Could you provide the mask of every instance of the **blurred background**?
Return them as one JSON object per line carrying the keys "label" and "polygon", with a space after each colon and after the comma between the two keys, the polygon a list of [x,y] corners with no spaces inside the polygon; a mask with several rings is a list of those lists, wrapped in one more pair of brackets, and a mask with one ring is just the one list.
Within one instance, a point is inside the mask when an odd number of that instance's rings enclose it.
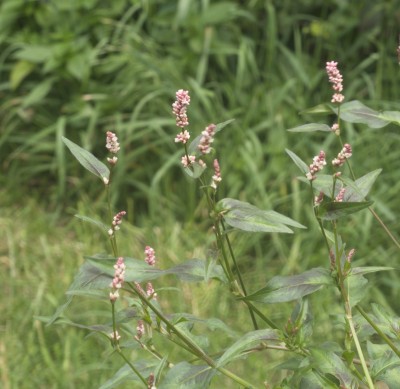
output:
{"label": "blurred background", "polygon": [[[206,208],[197,184],[186,177],[180,166],[181,149],[173,142],[177,130],[171,108],[176,89],[189,89],[192,101],[188,111],[192,136],[197,136],[207,124],[236,119],[218,135],[214,145],[223,171],[219,197],[231,197],[283,213],[308,227],[291,235],[257,235],[236,234],[232,236],[240,263],[251,291],[263,286],[274,275],[296,274],[316,266],[330,266],[311,208],[307,188],[295,178],[300,173],[283,149],[289,148],[307,162],[322,148],[335,157],[339,149],[336,137],[327,133],[294,134],[285,130],[309,122],[333,123],[334,117],[302,115],[302,110],[330,101],[331,89],[324,70],[326,61],[336,60],[343,75],[346,101],[359,100],[375,110],[399,110],[399,65],[396,51],[400,29],[400,8],[397,1],[285,0],[214,1],[210,0],[95,0],[73,1],[51,0],[1,0],[0,13],[0,250],[2,294],[0,328],[0,367],[2,388],[98,388],[122,366],[123,362],[110,356],[108,345],[81,329],[63,326],[46,327],[37,317],[54,314],[85,255],[109,251],[107,238],[72,216],[77,213],[93,217],[106,215],[103,183],[82,168],[61,142],[63,135],[104,160],[106,130],[117,132],[121,146],[120,157],[113,183],[113,203],[116,210],[127,209],[127,220],[120,235],[121,253],[141,259],[146,243],[154,247],[163,269],[191,257],[205,258],[212,242]],[[352,164],[357,178],[377,168],[383,169],[370,195],[376,211],[399,239],[400,129],[392,125],[376,130],[346,123],[342,137],[353,146]],[[203,317],[217,316],[238,331],[248,331],[250,324],[245,311],[238,314],[235,300],[219,284],[194,285],[178,283],[180,291],[159,293],[165,311],[187,311]],[[355,258],[360,265],[398,265],[399,252],[367,210],[342,222],[342,238],[358,251]],[[395,272],[371,276],[365,300],[381,303],[399,314],[399,275]],[[321,324],[314,330],[316,343],[335,330],[328,313],[342,312],[336,296],[324,291],[312,297],[315,317]],[[91,324],[109,321],[109,307],[99,305],[97,312],[87,312],[93,302],[77,301],[66,314],[76,322]],[[287,373],[273,369],[286,356],[271,353],[267,359],[249,360],[256,379],[278,382]],[[283,325],[289,316],[293,305],[261,307]],[[159,286],[178,285],[175,279],[158,280]],[[246,375],[246,366],[236,365],[236,373]],[[323,305],[332,304],[332,312],[324,312]]]}

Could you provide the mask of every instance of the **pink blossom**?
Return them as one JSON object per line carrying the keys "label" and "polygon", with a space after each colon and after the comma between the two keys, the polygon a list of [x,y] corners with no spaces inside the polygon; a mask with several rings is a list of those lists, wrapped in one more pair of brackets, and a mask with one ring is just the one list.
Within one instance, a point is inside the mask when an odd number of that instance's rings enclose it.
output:
{"label": "pink blossom", "polygon": [[116,262],[114,266],[115,271],[114,273],[114,277],[110,285],[111,288],[113,288],[112,295],[110,293],[110,300],[114,300],[114,301],[119,297],[118,293],[115,293],[121,288],[124,281],[124,278],[126,266],[124,263],[124,261],[123,257],[119,257]]}
{"label": "pink blossom", "polygon": [[326,70],[329,80],[329,82],[333,84],[332,87],[335,93],[333,95],[331,101],[333,103],[340,103],[344,100],[344,96],[339,92],[342,92],[343,88],[343,78],[340,72],[337,67],[338,63],[333,61],[326,63]]}
{"label": "pink blossom", "polygon": [[323,168],[326,164],[325,156],[325,152],[321,150],[319,154],[313,158],[313,163],[309,165],[309,171],[306,175],[307,179],[311,181],[317,178],[315,174],[323,169]]}
{"label": "pink blossom", "polygon": [[148,265],[153,266],[154,266],[156,262],[155,251],[152,247],[148,246],[146,246],[144,252],[146,256],[145,260]]}
{"label": "pink blossom", "polygon": [[195,162],[196,157],[193,155],[186,156],[186,155],[182,157],[181,162],[184,168],[188,167],[191,164]]}
{"label": "pink blossom", "polygon": [[122,222],[122,217],[126,215],[126,211],[120,211],[120,212],[116,214],[113,218],[112,224],[110,229],[109,229],[108,233],[110,236],[111,238],[114,234],[114,232],[120,229],[120,225]]}
{"label": "pink blossom", "polygon": [[214,124],[210,124],[210,125],[206,127],[204,131],[202,132],[202,136],[199,143],[198,148],[202,154],[209,154],[211,150],[211,144],[212,144],[214,140],[213,136],[215,135],[216,129],[216,125]]}
{"label": "pink blossom", "polygon": [[334,123],[331,128],[332,132],[333,132],[337,135],[340,135],[340,130],[339,125],[338,123]]}
{"label": "pink blossom", "polygon": [[114,331],[116,332],[113,332],[109,334],[110,338],[114,340],[115,341],[117,341],[121,339],[121,337],[118,332],[119,331]]}
{"label": "pink blossom", "polygon": [[107,134],[106,143],[106,147],[111,153],[115,154],[120,150],[120,146],[118,142],[118,138],[117,138],[116,134],[110,131],[107,131],[106,136]]}
{"label": "pink blossom", "polygon": [[187,107],[188,107],[190,103],[190,99],[189,92],[181,89],[176,92],[176,100],[173,104],[172,106],[173,110],[172,111],[176,117],[176,125],[182,129],[185,127],[189,125],[187,114]]}
{"label": "pink blossom", "polygon": [[157,293],[155,293],[155,290],[151,282],[148,282],[146,286],[146,293],[149,298],[152,298],[156,299],[157,295]]}
{"label": "pink blossom", "polygon": [[352,259],[355,254],[356,251],[353,247],[349,252],[346,258],[347,261],[350,262],[351,262]]}
{"label": "pink blossom", "polygon": [[345,188],[341,188],[338,194],[335,198],[335,202],[343,202],[344,196],[346,190]]}
{"label": "pink blossom", "polygon": [[333,159],[332,161],[332,165],[336,167],[339,167],[343,165],[346,161],[346,160],[352,156],[352,148],[350,144],[344,144],[343,148],[342,149],[338,154],[337,158]]}
{"label": "pink blossom", "polygon": [[139,320],[136,329],[136,334],[135,339],[140,340],[144,334],[145,330],[144,323],[142,320]]}
{"label": "pink blossom", "polygon": [[217,159],[215,159],[213,164],[214,166],[214,175],[212,176],[212,180],[211,187],[214,189],[216,189],[218,185],[222,180],[219,163]]}
{"label": "pink blossom", "polygon": [[318,196],[315,196],[314,201],[314,206],[319,206],[322,202],[324,197],[324,193],[321,191]]}
{"label": "pink blossom", "polygon": [[176,135],[175,139],[175,143],[181,143],[186,144],[187,142],[190,138],[190,133],[186,130],[184,130]]}

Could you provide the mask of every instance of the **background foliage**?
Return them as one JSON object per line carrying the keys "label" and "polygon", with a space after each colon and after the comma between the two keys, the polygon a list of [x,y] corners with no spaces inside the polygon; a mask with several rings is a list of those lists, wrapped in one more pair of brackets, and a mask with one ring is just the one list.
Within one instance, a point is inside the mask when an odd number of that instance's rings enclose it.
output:
{"label": "background foliage", "polygon": [[[298,173],[283,150],[287,146],[307,161],[321,148],[329,149],[331,139],[323,135],[291,134],[284,130],[312,120],[306,115],[298,115],[304,109],[329,100],[330,92],[323,66],[327,60],[338,60],[343,74],[346,100],[357,99],[376,109],[397,109],[399,68],[396,52],[400,12],[395,0],[382,2],[329,0],[321,3],[313,1],[196,1],[130,0],[42,1],[3,0],[0,9],[0,258],[5,270],[0,277],[5,291],[2,301],[0,356],[3,388],[32,387],[22,379],[31,376],[36,387],[98,387],[111,373],[97,370],[105,364],[113,373],[120,364],[104,355],[105,346],[92,338],[85,340],[83,330],[44,327],[33,316],[53,313],[84,255],[100,251],[97,233],[70,217],[77,212],[91,214],[103,210],[99,188],[66,151],[60,140],[64,135],[101,157],[105,155],[105,131],[116,130],[122,144],[121,161],[114,183],[118,189],[113,200],[118,209],[127,209],[130,221],[140,227],[131,227],[121,248],[140,257],[145,243],[153,244],[166,266],[190,257],[203,257],[207,228],[197,188],[186,180],[179,166],[180,152],[172,140],[176,132],[170,106],[177,88],[190,89],[192,100],[189,112],[192,132],[199,133],[208,123],[236,119],[216,140],[224,180],[220,196],[233,197],[281,212],[310,227],[291,236],[236,237],[235,243],[250,282],[256,287],[275,274],[293,274],[327,262],[302,186],[295,178]],[[399,130],[392,125],[375,131],[355,125],[347,125],[344,136],[354,147],[353,163],[358,176],[380,167],[384,169],[372,193],[375,208],[394,233],[399,233],[399,147]],[[359,263],[396,266],[397,252],[367,212],[350,219],[345,239],[357,246]],[[247,324],[229,312],[234,303],[229,296],[221,296],[216,286],[188,288],[183,283],[180,302],[186,311],[207,317],[217,310],[226,314],[228,323],[239,330]],[[398,294],[399,277],[394,271],[376,281],[370,292],[376,301],[400,309]],[[93,323],[93,317],[84,318],[85,306],[70,313]],[[333,329],[328,319],[324,328],[315,329],[324,337]],[[286,312],[275,313],[280,319],[286,319],[290,306]],[[195,297],[206,293],[205,305]],[[331,296],[317,295],[330,303]],[[265,379],[270,372],[256,372]]]}

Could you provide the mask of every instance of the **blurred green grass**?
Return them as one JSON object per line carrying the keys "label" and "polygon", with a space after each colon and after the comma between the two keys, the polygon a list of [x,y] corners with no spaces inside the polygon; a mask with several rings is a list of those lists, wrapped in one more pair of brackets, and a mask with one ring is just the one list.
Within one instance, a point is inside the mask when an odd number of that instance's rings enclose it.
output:
{"label": "blurred green grass", "polygon": [[[346,100],[359,99],[375,109],[397,110],[399,69],[395,52],[400,14],[395,2],[361,2],[263,1],[178,2],[117,0],[111,3],[95,0],[82,2],[5,0],[0,7],[0,257],[5,270],[0,276],[3,286],[0,357],[3,388],[39,387],[44,388],[99,387],[122,363],[107,355],[105,345],[82,330],[65,327],[46,327],[33,316],[53,314],[84,255],[106,250],[96,232],[71,216],[76,212],[92,216],[102,211],[104,198],[95,178],[89,177],[64,148],[60,136],[68,137],[103,158],[106,130],[116,130],[122,146],[120,161],[115,179],[114,207],[127,210],[130,223],[139,227],[123,227],[121,251],[140,256],[145,244],[153,244],[165,267],[191,257],[204,258],[211,237],[197,186],[185,178],[179,166],[180,153],[172,140],[176,132],[171,110],[175,89],[190,89],[192,100],[189,112],[192,132],[198,134],[208,123],[237,119],[218,136],[215,143],[224,176],[219,195],[233,197],[284,213],[309,227],[307,231],[296,231],[294,235],[235,235],[233,239],[247,283],[254,290],[276,274],[293,274],[315,266],[329,266],[305,189],[295,178],[298,172],[284,152],[286,146],[308,161],[321,147],[337,153],[332,139],[324,135],[292,134],[284,130],[306,122],[326,119],[298,115],[301,110],[329,100],[330,92],[324,72],[325,60],[338,60],[344,77]],[[384,168],[372,192],[375,208],[393,232],[399,236],[399,132],[393,125],[376,131],[346,124],[343,137],[354,146],[353,166],[358,177],[377,168]],[[206,317],[221,317],[238,330],[248,330],[247,312],[238,312],[230,296],[214,285],[182,285],[179,299],[165,291],[165,310],[179,309]],[[343,239],[356,246],[358,263],[397,266],[398,253],[368,212],[350,218],[343,230]],[[398,298],[399,278],[395,271],[370,277],[374,300],[400,311]],[[337,302],[334,297],[324,292],[315,296],[315,314],[323,325],[316,329],[316,342],[334,330],[321,306]],[[256,382],[281,373],[265,371],[266,360],[272,369],[280,359],[273,353],[251,362]],[[105,317],[84,315],[91,303],[83,302],[71,310],[71,316],[92,323]],[[274,306],[262,307],[283,323],[290,313],[290,304],[277,310]],[[237,365],[238,373],[246,375],[247,364]],[[165,279],[165,286],[175,285],[173,280]]]}

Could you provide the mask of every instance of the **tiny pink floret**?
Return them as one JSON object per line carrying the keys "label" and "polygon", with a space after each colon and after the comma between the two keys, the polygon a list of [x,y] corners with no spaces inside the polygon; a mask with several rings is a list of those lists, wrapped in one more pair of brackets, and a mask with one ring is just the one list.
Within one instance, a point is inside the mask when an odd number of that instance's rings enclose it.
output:
{"label": "tiny pink floret", "polygon": [[155,251],[152,247],[148,246],[146,246],[144,251],[146,258],[145,256],[145,261],[148,265],[153,266],[154,266],[156,262]]}

